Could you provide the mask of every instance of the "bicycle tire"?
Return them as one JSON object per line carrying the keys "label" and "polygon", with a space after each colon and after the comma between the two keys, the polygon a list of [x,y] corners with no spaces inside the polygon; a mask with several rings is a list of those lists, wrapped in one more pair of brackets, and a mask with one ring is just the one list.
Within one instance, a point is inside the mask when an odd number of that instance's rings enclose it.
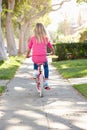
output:
{"label": "bicycle tire", "polygon": [[43,74],[41,74],[40,77],[40,97],[43,97],[43,81],[44,83],[43,78]]}
{"label": "bicycle tire", "polygon": [[38,92],[39,94],[40,92],[40,80],[39,75],[36,79],[36,85],[37,83],[36,88]]}

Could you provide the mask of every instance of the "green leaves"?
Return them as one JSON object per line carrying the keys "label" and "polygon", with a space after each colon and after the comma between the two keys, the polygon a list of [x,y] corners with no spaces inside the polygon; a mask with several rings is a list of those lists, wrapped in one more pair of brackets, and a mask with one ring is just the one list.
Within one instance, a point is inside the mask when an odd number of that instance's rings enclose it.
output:
{"label": "green leaves", "polygon": [[85,2],[87,2],[87,0],[77,0],[78,3]]}

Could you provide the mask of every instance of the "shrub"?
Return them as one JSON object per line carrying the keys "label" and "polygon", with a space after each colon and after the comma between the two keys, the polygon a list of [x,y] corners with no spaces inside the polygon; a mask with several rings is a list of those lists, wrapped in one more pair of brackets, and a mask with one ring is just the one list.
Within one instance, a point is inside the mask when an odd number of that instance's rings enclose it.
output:
{"label": "shrub", "polygon": [[59,43],[54,45],[55,50],[55,54],[58,56],[58,60],[63,60],[72,59],[87,58],[87,43],[85,42],[83,43]]}

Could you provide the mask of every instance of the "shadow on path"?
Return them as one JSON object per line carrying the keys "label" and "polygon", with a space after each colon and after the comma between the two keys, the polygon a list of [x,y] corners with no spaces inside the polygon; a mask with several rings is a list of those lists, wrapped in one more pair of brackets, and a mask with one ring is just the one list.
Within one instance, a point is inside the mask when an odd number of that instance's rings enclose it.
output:
{"label": "shadow on path", "polygon": [[87,130],[87,100],[76,91],[72,87],[67,80],[63,79],[62,78],[58,73],[54,67],[50,65],[50,77],[49,82],[51,89],[52,90],[48,91],[44,90],[44,97],[40,98],[35,88],[35,84],[34,80],[30,80],[31,75],[32,77],[33,69],[31,59],[26,59],[23,64],[17,72],[15,76],[9,83],[7,86],[8,90],[0,97],[0,130],[50,130]]}

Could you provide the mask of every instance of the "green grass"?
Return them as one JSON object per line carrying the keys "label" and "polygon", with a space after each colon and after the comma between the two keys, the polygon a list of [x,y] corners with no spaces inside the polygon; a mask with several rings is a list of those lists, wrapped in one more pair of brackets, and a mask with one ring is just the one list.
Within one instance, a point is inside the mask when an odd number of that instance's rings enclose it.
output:
{"label": "green grass", "polygon": [[60,61],[51,63],[57,68],[57,69],[61,75],[65,78],[77,78],[87,76],[87,59],[80,59],[78,60],[74,60]]}
{"label": "green grass", "polygon": [[6,87],[4,86],[0,86],[0,94],[1,94],[5,91]]}
{"label": "green grass", "polygon": [[[87,76],[87,59],[81,59],[77,60],[73,60],[61,61],[51,63],[57,68],[57,69],[61,75],[65,78],[78,78],[82,77]],[[83,95],[87,98],[87,84],[77,84],[79,85],[74,85],[72,86],[76,89]]]}
{"label": "green grass", "polygon": [[81,94],[87,98],[87,84],[81,84],[79,85],[74,85],[73,87],[78,90]]}
{"label": "green grass", "polygon": [[0,61],[0,79],[9,79],[13,78],[14,75],[17,70],[21,64],[24,59],[24,56],[17,56],[15,57],[9,57],[9,59],[8,60],[3,62],[4,61]]}

